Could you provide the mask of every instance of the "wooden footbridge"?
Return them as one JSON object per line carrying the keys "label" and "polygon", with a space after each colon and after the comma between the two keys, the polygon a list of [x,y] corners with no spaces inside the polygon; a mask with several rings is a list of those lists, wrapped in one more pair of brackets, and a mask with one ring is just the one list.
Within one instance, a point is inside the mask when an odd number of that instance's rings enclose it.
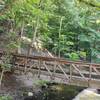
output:
{"label": "wooden footbridge", "polygon": [[[63,83],[68,84],[80,86],[91,87],[100,88],[100,64],[88,63],[83,62],[79,61],[75,62],[77,61],[68,61],[68,60],[55,57],[51,57],[37,56],[27,56],[23,54],[13,54],[13,67],[16,73],[16,70],[25,71],[26,73],[28,72],[32,72],[33,74],[37,74],[37,75],[39,78],[55,82]],[[3,53],[0,53],[1,59],[2,60]]]}

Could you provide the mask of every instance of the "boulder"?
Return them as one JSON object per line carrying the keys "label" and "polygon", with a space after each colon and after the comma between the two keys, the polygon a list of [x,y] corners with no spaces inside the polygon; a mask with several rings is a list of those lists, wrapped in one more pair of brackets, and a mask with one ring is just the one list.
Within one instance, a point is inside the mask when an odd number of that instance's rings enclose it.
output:
{"label": "boulder", "polygon": [[86,89],[84,90],[76,96],[73,100],[100,100],[100,94],[97,93],[96,89]]}

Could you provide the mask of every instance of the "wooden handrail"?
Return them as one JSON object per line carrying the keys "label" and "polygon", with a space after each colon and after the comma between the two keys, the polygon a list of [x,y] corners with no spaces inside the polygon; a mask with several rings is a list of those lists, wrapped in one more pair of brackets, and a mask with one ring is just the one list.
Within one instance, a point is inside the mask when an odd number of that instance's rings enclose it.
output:
{"label": "wooden handrail", "polygon": [[[45,61],[56,61],[62,64],[75,64],[87,66],[93,65],[91,66],[96,67],[100,67],[100,64],[93,63],[89,63],[81,61],[73,61],[67,60],[63,58],[51,57],[47,57],[43,56],[45,57],[41,56],[35,56],[29,55],[29,56],[22,54],[18,54],[12,53],[13,56],[18,57],[31,59],[38,60],[42,59],[40,60]],[[4,51],[0,51],[0,54],[4,54]]]}
{"label": "wooden handrail", "polygon": [[54,57],[55,58],[50,57],[36,56],[28,56],[21,54],[12,54],[17,57],[22,57],[22,58],[26,57],[30,59],[38,60],[42,59],[40,60],[47,61],[56,61],[63,64],[80,64],[78,65],[82,64],[80,65],[86,65],[90,66],[91,65],[95,67],[96,66],[100,66],[100,64],[92,63],[88,63],[80,61],[72,61],[60,58]]}

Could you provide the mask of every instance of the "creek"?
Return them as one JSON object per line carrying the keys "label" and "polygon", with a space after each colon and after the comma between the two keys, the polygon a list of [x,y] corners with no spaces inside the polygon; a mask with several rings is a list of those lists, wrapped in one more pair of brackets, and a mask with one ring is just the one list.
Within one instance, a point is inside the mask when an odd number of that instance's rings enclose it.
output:
{"label": "creek", "polygon": [[[61,84],[53,83],[48,83],[50,82],[44,83],[46,82],[41,82],[37,85],[36,83],[38,83],[37,81],[38,79],[34,77],[34,80],[32,75],[28,79],[26,75],[8,75],[8,74],[4,77],[2,85],[0,89],[0,96],[4,96],[8,95],[12,97],[13,99],[11,100],[86,100],[84,99],[89,100],[100,100],[100,89],[96,90],[98,89],[90,89],[92,88],[87,89],[83,87],[74,86]],[[43,80],[38,80],[41,81]],[[79,98],[81,97],[82,99]],[[41,83],[43,84],[40,84]]]}
{"label": "creek", "polygon": [[77,96],[79,92],[80,93],[84,88],[84,87],[70,86],[70,85],[56,84],[55,83],[53,84],[45,85],[44,87],[44,85],[40,87],[42,88],[38,91],[32,94],[34,95],[32,96],[27,97],[23,100],[73,100],[71,99],[75,98],[76,94]]}

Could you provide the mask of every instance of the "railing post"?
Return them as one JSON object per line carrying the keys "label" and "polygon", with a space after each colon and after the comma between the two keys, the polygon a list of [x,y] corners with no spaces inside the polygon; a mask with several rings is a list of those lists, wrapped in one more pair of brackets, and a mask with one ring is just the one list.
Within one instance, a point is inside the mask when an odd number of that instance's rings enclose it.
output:
{"label": "railing post", "polygon": [[26,55],[24,65],[25,66],[24,73],[28,72],[27,71],[27,67],[28,61],[28,57]]}
{"label": "railing post", "polygon": [[55,78],[55,74],[57,65],[57,63],[58,62],[54,61],[53,73],[51,79],[52,80],[56,79]]}
{"label": "railing post", "polygon": [[15,63],[16,61],[16,57],[14,56],[12,56],[11,62],[12,64],[11,71],[14,72]]}
{"label": "railing post", "polygon": [[40,78],[41,70],[41,59],[39,59],[38,64],[39,67],[38,72],[38,78]]}
{"label": "railing post", "polygon": [[70,63],[70,80],[69,80],[71,84],[72,76],[72,65]]}
{"label": "railing post", "polygon": [[88,83],[88,87],[90,87],[90,84],[92,76],[92,65],[90,63],[89,68],[89,78]]}

